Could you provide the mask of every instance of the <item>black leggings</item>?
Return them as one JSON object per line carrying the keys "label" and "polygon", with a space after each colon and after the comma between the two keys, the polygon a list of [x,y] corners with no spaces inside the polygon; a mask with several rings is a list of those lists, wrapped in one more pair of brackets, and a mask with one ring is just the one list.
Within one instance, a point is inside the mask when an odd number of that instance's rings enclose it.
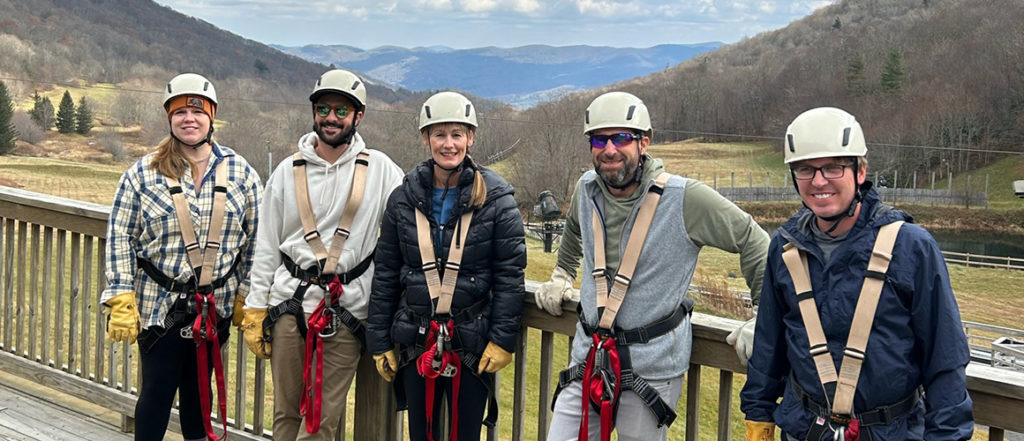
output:
{"label": "black leggings", "polygon": [[[458,440],[463,441],[479,441],[482,423],[488,400],[488,390],[478,375],[463,364],[458,401]],[[427,441],[425,398],[425,380],[418,373],[414,362],[411,362],[397,372],[402,378],[408,406],[408,426],[411,441]],[[435,383],[434,417],[432,430],[435,440],[439,440],[441,427],[449,423],[446,421],[439,421],[442,400],[442,396],[451,394],[452,378],[438,377]]]}
{"label": "black leggings", "polygon": [[[147,351],[140,349],[142,376],[142,385],[135,410],[135,441],[162,441],[167,428],[170,414],[176,392],[178,393],[181,430],[184,440],[205,439],[206,435],[199,396],[196,351],[194,340],[180,337],[181,324],[172,328]],[[230,319],[222,319],[218,331],[220,343],[224,344],[228,338]],[[211,352],[208,358],[207,374],[211,374],[213,366]],[[146,330],[139,336],[140,343],[147,334],[154,331]],[[215,406],[216,397],[211,395],[211,406]],[[209,390],[210,384],[204,386]]]}

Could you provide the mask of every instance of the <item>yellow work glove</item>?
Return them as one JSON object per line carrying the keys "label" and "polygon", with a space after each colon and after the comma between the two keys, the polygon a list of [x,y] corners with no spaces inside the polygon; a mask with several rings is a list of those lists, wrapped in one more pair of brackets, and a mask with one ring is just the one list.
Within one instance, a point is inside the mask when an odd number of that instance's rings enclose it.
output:
{"label": "yellow work glove", "polygon": [[271,343],[264,341],[263,322],[267,315],[267,309],[242,309],[243,317],[240,329],[242,330],[245,343],[248,348],[257,358],[264,359],[269,359],[271,352]]}
{"label": "yellow work glove", "polygon": [[127,341],[133,345],[135,342],[140,330],[140,316],[137,305],[136,296],[135,292],[127,292],[118,295],[108,300],[105,304],[110,307],[107,324],[107,335],[108,339],[117,342]]}
{"label": "yellow work glove", "polygon": [[747,420],[745,421],[746,431],[745,441],[775,441],[775,425],[770,422],[764,422]]}
{"label": "yellow work glove", "polygon": [[394,350],[390,350],[381,354],[374,354],[373,357],[378,372],[385,381],[392,382],[395,376],[398,367],[396,351]]}
{"label": "yellow work glove", "polygon": [[579,292],[573,288],[573,276],[564,269],[556,265],[553,270],[550,280],[542,284],[535,293],[535,303],[539,309],[546,310],[550,315],[559,316],[562,314],[562,303],[566,300],[579,300]]}
{"label": "yellow work glove", "polygon": [[245,297],[239,294],[236,294],[234,300],[234,304],[232,316],[232,322],[233,326],[240,327],[242,326],[244,315],[243,311],[245,303]]}
{"label": "yellow work glove", "polygon": [[498,345],[490,341],[482,354],[478,367],[478,373],[488,372],[489,373],[496,373],[510,363],[513,357],[513,354],[504,350]]}

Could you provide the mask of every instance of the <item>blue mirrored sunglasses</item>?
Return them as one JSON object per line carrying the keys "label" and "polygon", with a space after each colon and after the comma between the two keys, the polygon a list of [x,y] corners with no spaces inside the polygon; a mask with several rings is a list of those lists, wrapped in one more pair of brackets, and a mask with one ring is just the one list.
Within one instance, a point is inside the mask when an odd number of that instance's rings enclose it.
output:
{"label": "blue mirrored sunglasses", "polygon": [[604,149],[609,139],[615,147],[622,147],[631,143],[635,139],[639,139],[639,136],[628,132],[623,132],[621,133],[616,133],[607,135],[601,134],[595,134],[589,135],[590,144],[592,148]]}

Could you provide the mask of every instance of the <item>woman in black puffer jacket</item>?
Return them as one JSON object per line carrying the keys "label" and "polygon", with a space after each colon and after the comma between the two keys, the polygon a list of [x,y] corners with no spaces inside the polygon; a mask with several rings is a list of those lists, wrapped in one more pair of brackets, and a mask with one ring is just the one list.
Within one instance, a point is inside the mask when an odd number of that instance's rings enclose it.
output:
{"label": "woman in black puffer jacket", "polygon": [[[420,118],[420,132],[433,157],[409,172],[389,199],[375,256],[375,271],[367,324],[367,344],[383,377],[390,382],[397,377],[395,388],[400,408],[408,408],[410,438],[414,441],[437,439],[442,423],[432,424],[440,408],[442,394],[457,405],[450,411],[454,423],[451,431],[462,441],[478,441],[485,405],[493,390],[494,373],[510,362],[519,329],[523,298],[526,257],[522,220],[513,197],[513,188],[493,171],[476,165],[467,154],[477,126],[472,104],[462,94],[443,92],[432,96],[424,103]],[[417,228],[417,212],[423,214],[441,281],[458,272],[447,315],[432,296],[427,282],[430,268],[424,268]],[[453,248],[460,248],[462,253],[458,269],[447,268]],[[465,213],[472,211],[472,217],[467,226]]]}

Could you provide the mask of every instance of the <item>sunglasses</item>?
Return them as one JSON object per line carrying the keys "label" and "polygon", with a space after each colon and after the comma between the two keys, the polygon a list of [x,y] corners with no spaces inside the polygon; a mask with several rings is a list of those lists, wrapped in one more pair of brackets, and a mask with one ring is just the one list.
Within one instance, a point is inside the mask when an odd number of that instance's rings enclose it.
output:
{"label": "sunglasses", "polygon": [[640,139],[640,136],[627,132],[622,132],[608,135],[598,134],[589,135],[590,144],[592,148],[602,149],[606,147],[608,141],[610,140],[615,147],[622,147],[628,145],[634,140]]}
{"label": "sunglasses", "polygon": [[325,118],[329,116],[333,110],[334,115],[339,119],[343,119],[353,110],[344,105],[332,106],[325,104],[315,104],[314,109],[316,115]]}

